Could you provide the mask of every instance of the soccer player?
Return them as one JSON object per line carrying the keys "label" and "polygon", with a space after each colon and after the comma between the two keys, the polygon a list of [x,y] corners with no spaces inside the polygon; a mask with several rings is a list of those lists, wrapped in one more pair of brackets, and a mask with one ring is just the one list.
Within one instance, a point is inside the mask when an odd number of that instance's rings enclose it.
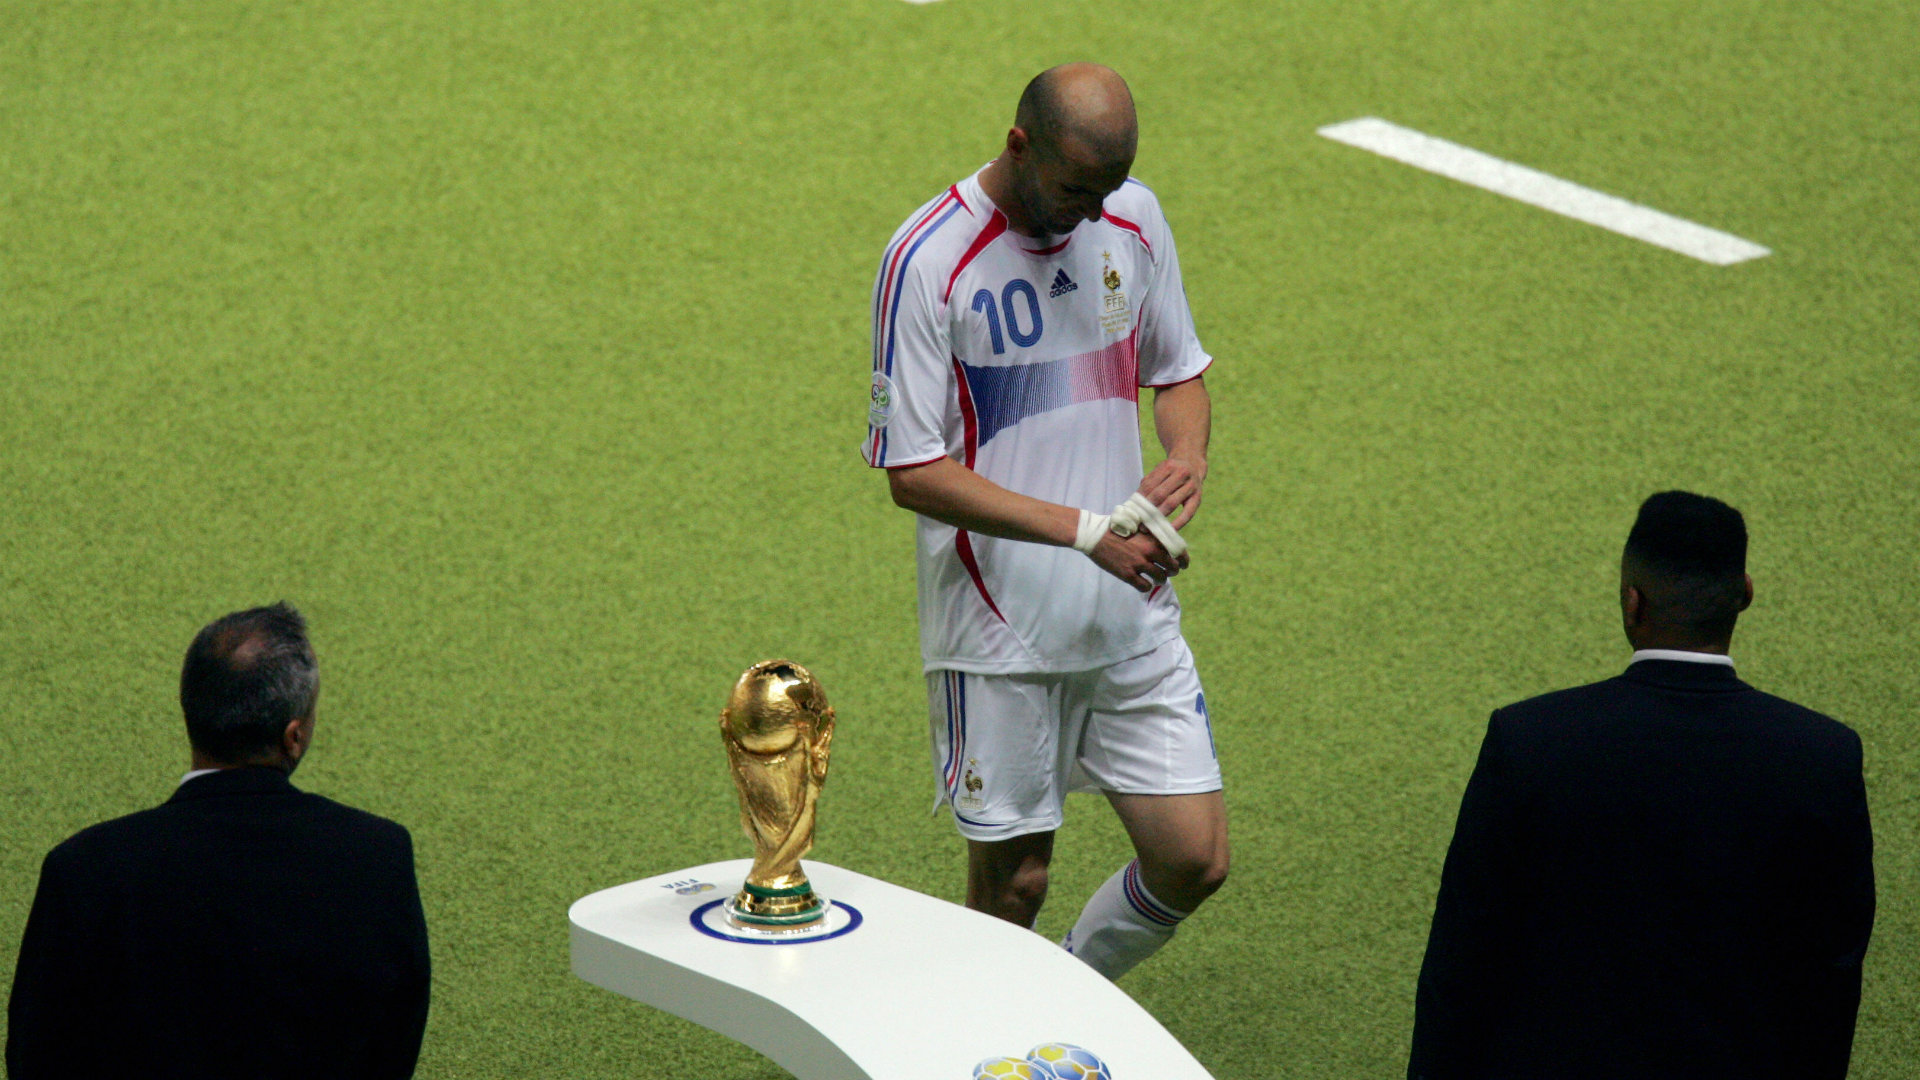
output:
{"label": "soccer player", "polygon": [[[1224,882],[1229,856],[1222,783],[1200,680],[1180,629],[1178,600],[1168,580],[1188,564],[1178,533],[1199,508],[1206,469],[1211,403],[1201,375],[1212,361],[1195,336],[1171,231],[1152,191],[1129,177],[1138,139],[1132,98],[1122,78],[1102,65],[1072,64],[1044,71],[1025,88],[1001,155],[912,214],[885,250],[874,292],[874,371],[865,458],[887,472],[894,502],[917,513],[921,643],[930,699],[933,766],[969,852],[967,906],[1031,927],[1043,901],[1066,790],[1103,790],[1128,832],[1138,856],[1097,890],[1062,945],[1111,979],[1164,945],[1184,918]],[[1167,458],[1143,478],[1137,398],[1152,387],[1154,424]]]}

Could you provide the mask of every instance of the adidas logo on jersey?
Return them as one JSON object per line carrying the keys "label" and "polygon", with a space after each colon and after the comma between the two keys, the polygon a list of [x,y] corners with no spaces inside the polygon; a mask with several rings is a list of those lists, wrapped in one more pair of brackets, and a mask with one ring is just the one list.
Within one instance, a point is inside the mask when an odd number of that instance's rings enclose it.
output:
{"label": "adidas logo on jersey", "polygon": [[1074,291],[1078,288],[1077,284],[1070,279],[1063,268],[1058,271],[1049,291],[1049,298],[1056,298],[1068,292]]}

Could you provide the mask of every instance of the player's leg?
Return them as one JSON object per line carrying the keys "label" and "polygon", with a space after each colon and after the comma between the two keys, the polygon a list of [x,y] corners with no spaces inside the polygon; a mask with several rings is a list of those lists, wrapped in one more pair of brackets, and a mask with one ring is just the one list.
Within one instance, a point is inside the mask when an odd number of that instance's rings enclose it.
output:
{"label": "player's leg", "polygon": [[1108,792],[1108,797],[1126,829],[1136,851],[1140,880],[1150,896],[1178,912],[1190,913],[1223,885],[1231,862],[1223,792],[1217,791],[1196,794],[1159,796]]}
{"label": "player's leg", "polygon": [[1137,858],[1114,873],[1094,894],[1062,945],[1110,978],[1118,977],[1165,944],[1188,915],[1224,882],[1230,860],[1220,774],[1200,683],[1185,642],[1175,639],[1151,653],[1109,668],[1104,677],[1079,747],[1079,765],[1106,792],[1133,841]]}
{"label": "player's leg", "polygon": [[1166,944],[1189,915],[1224,882],[1228,864],[1224,803],[1218,792],[1165,796],[1110,793],[1109,797],[1133,839],[1138,857],[1114,873],[1091,897],[1062,946],[1111,979],[1120,976]]}
{"label": "player's leg", "polygon": [[1050,676],[988,675],[938,671],[929,674],[932,761],[941,785],[940,801],[951,809],[957,829],[968,842],[967,906],[1030,928],[1045,898],[1054,833],[1061,824],[1063,787],[1057,778],[1059,678]]}
{"label": "player's leg", "polygon": [[969,857],[966,906],[1031,929],[1045,899],[1048,887],[1048,869],[1052,855],[1054,831],[1045,831],[999,841],[968,840]]}

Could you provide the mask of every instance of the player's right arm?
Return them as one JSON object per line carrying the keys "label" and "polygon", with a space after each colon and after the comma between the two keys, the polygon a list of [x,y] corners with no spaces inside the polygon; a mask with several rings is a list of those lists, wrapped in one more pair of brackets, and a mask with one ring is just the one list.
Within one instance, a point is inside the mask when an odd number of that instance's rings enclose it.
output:
{"label": "player's right arm", "polygon": [[[888,477],[895,504],[969,532],[1026,542],[1073,546],[1079,522],[1079,510],[1016,493],[989,480],[951,458],[943,456],[923,464],[889,469]],[[1127,539],[1110,532],[1102,536],[1089,555],[1098,566],[1144,593],[1179,571],[1180,565],[1144,530]]]}

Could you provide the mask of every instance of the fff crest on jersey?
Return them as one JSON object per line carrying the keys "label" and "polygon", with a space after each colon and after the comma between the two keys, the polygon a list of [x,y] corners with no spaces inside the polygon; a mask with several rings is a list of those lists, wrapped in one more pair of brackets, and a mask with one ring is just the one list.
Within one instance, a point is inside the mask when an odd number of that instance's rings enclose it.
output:
{"label": "fff crest on jersey", "polygon": [[1102,251],[1103,266],[1102,281],[1108,291],[1103,297],[1101,323],[1102,333],[1124,335],[1131,329],[1130,306],[1127,295],[1119,290],[1122,283],[1122,276],[1111,265],[1111,252]]}

